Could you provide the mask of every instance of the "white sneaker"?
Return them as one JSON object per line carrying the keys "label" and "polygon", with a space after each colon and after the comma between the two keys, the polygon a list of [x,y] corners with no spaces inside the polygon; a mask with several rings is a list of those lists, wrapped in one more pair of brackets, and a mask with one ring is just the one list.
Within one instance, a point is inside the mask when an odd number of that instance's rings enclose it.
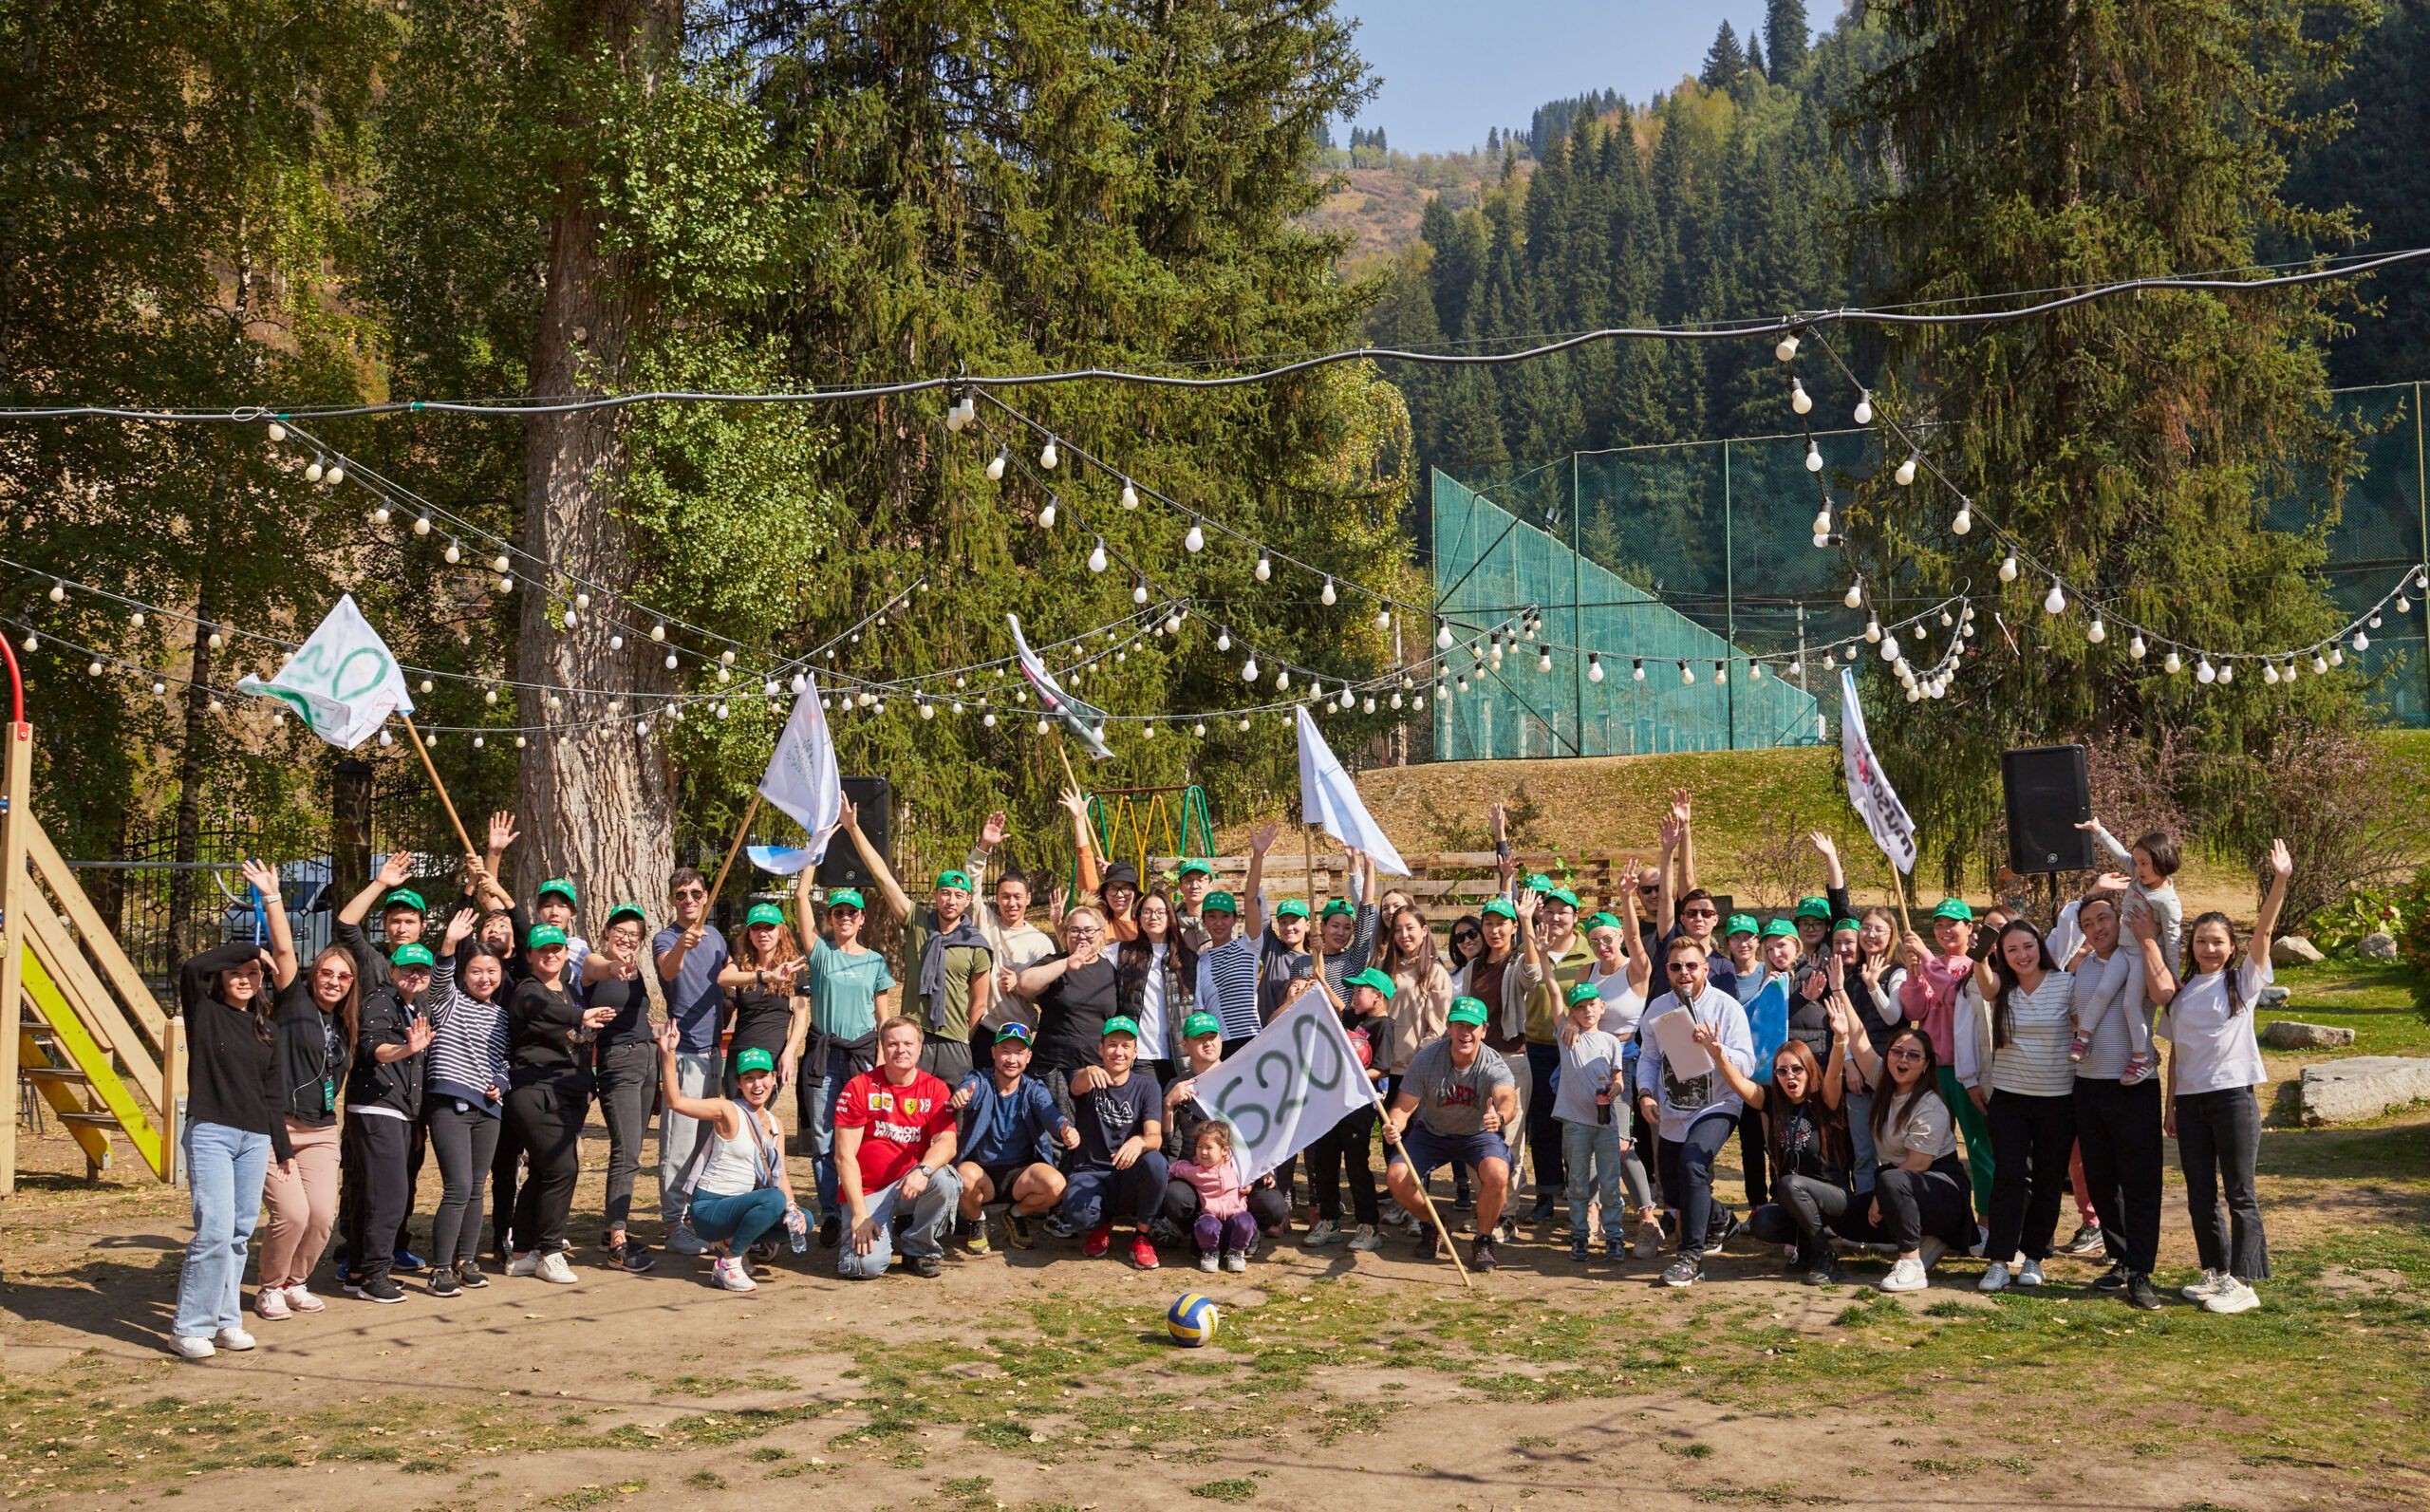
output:
{"label": "white sneaker", "polygon": [[1312,1223],[1303,1236],[1301,1242],[1311,1247],[1343,1242],[1348,1238],[1335,1220],[1319,1218]]}
{"label": "white sneaker", "polygon": [[218,1348],[235,1352],[250,1351],[256,1347],[256,1338],[252,1335],[238,1326],[219,1330],[213,1340]]}
{"label": "white sneaker", "polygon": [[2203,1303],[2206,1311],[2226,1315],[2238,1314],[2255,1309],[2261,1305],[2257,1295],[2250,1284],[2230,1275],[2224,1278],[2224,1283],[2217,1292]]}
{"label": "white sneaker", "polygon": [[536,1274],[540,1257],[536,1252],[527,1252],[511,1257],[505,1273],[510,1277],[532,1277]]}
{"label": "white sneaker", "polygon": [[1982,1257],[1988,1248],[1989,1235],[1988,1225],[1978,1225],[1977,1237],[1975,1241],[1969,1249],[1970,1256]]}
{"label": "white sneaker", "polygon": [[2183,1287],[2180,1293],[2186,1299],[2199,1303],[2207,1303],[2229,1284],[2231,1278],[2224,1272],[2206,1268],[2201,1280]]}
{"label": "white sneaker", "polygon": [[541,1280],[556,1284],[574,1284],[578,1279],[561,1252],[549,1252],[538,1259],[533,1274]]}
{"label": "white sneaker", "polygon": [[264,1286],[257,1290],[255,1303],[257,1316],[268,1321],[287,1320],[292,1316],[283,1287]]}
{"label": "white sneaker", "polygon": [[1383,1246],[1383,1239],[1374,1225],[1359,1224],[1348,1241],[1348,1248],[1353,1251],[1365,1252],[1378,1252]]}
{"label": "white sneaker", "polygon": [[216,1353],[215,1345],[210,1337],[175,1336],[172,1341],[175,1352],[186,1360],[196,1361],[212,1358]]}
{"label": "white sneaker", "polygon": [[713,1279],[716,1284],[729,1292],[748,1292],[756,1290],[757,1283],[748,1275],[745,1262],[738,1259],[721,1257],[713,1261]]}
{"label": "white sneaker", "polygon": [[1987,1293],[1998,1292],[2010,1284],[2011,1275],[2009,1265],[1995,1261],[1989,1265],[1978,1282],[1978,1290]]}
{"label": "white sneaker", "polygon": [[1902,1256],[1878,1284],[1879,1289],[1887,1293],[1903,1293],[1926,1289],[1929,1285],[1926,1266],[1919,1258]]}
{"label": "white sneaker", "polygon": [[1219,1252],[1214,1250],[1205,1250],[1198,1253],[1196,1260],[1197,1267],[1200,1271],[1212,1274],[1218,1272],[1221,1259]]}
{"label": "white sneaker", "polygon": [[2014,1284],[2026,1287],[2039,1287],[2045,1283],[2045,1278],[2039,1260],[2028,1259],[2019,1265],[2013,1278]]}
{"label": "white sneaker", "polygon": [[1921,1270],[1929,1271],[1949,1253],[1949,1245],[1936,1238],[1928,1236],[1921,1240],[1918,1248]]}
{"label": "white sneaker", "polygon": [[686,1221],[675,1225],[667,1235],[664,1246],[669,1251],[680,1255],[696,1256],[707,1253],[707,1245],[693,1231]]}
{"label": "white sneaker", "polygon": [[326,1303],[311,1293],[307,1285],[299,1283],[285,1289],[285,1299],[290,1309],[299,1313],[316,1313],[326,1309]]}

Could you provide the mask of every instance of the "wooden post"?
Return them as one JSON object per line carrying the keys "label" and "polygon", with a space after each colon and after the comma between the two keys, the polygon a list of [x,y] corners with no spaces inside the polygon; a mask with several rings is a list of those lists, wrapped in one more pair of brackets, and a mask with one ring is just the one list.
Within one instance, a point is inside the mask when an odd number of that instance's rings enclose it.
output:
{"label": "wooden post", "polygon": [[744,844],[760,802],[760,795],[756,787],[734,839],[728,849],[708,893],[707,908],[714,909],[724,883],[737,855]]}
{"label": "wooden post", "polygon": [[28,910],[42,905],[28,870],[28,831],[32,822],[28,794],[33,753],[31,724],[15,720],[0,734],[0,1092],[11,1100],[9,1118],[0,1122],[0,1198],[13,1194],[17,1165],[15,1099],[20,1067],[20,1025],[22,1018],[24,928]]}
{"label": "wooden post", "polygon": [[479,856],[482,852],[474,846],[428,754],[427,749],[409,715],[400,715],[402,719],[447,815],[459,837],[467,856]]}

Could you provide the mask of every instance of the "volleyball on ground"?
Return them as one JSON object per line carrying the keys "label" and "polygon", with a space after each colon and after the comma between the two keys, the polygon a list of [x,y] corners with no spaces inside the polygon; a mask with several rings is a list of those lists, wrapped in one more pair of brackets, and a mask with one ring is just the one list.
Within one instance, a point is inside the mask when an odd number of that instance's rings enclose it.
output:
{"label": "volleyball on ground", "polygon": [[1171,1304],[1167,1316],[1168,1333],[1174,1341],[1187,1347],[1201,1347],[1211,1341],[1217,1333],[1219,1318],[1218,1307],[1210,1298],[1197,1292],[1184,1295]]}

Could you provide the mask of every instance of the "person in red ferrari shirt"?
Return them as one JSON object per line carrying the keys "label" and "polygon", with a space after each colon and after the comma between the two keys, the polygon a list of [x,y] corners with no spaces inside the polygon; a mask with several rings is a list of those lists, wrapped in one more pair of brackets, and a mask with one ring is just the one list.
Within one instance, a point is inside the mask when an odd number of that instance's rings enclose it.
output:
{"label": "person in red ferrari shirt", "polygon": [[878,1068],[852,1077],[840,1093],[834,1114],[834,1157],[849,1232],[838,1253],[839,1276],[856,1280],[882,1278],[891,1264],[899,1226],[902,1251],[914,1274],[932,1279],[942,1272],[943,1238],[957,1209],[961,1185],[955,1168],[956,1119],[950,1090],[940,1078],[918,1068],[924,1033],[914,1018],[897,1016],[878,1029]]}

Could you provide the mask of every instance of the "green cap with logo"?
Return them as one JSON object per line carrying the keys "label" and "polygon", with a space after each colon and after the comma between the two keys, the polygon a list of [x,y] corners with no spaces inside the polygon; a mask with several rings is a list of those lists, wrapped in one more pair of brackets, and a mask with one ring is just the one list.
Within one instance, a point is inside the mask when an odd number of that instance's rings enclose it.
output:
{"label": "green cap with logo", "polygon": [[1831,916],[1831,907],[1827,899],[1820,896],[1806,896],[1800,900],[1794,908],[1794,919],[1801,921],[1810,919],[1827,921]]}
{"label": "green cap with logo", "polygon": [[1799,933],[1795,924],[1789,920],[1776,918],[1766,923],[1761,931],[1762,938],[1799,938]]}
{"label": "green cap with logo", "polygon": [[1543,873],[1533,873],[1525,878],[1523,886],[1526,889],[1543,893],[1551,892],[1555,886],[1551,877]]}
{"label": "green cap with logo", "polygon": [[1972,923],[1975,917],[1971,905],[1962,899],[1953,896],[1943,899],[1932,911],[1931,918]]}
{"label": "green cap with logo", "polygon": [[746,916],[746,925],[759,925],[763,924],[781,925],[785,921],[782,909],[775,904],[763,902],[751,906]]}
{"label": "green cap with logo", "polygon": [[419,912],[426,912],[427,905],[420,893],[409,888],[401,887],[388,892],[383,904],[383,911],[402,907]]}
{"label": "green cap with logo", "polygon": [[1310,917],[1307,904],[1302,900],[1295,897],[1282,900],[1277,906],[1275,911],[1278,918],[1294,917],[1304,919]]}
{"label": "green cap with logo", "polygon": [[1392,977],[1377,968],[1369,967],[1344,978],[1344,987],[1365,986],[1374,989],[1389,1001],[1396,995],[1396,984]]}
{"label": "green cap with logo", "polygon": [[1565,887],[1556,887],[1544,890],[1543,896],[1548,900],[1562,903],[1575,911],[1580,905],[1579,899],[1573,890]]}
{"label": "green cap with logo", "polygon": [[1482,916],[1494,916],[1515,920],[1517,916],[1515,906],[1508,898],[1495,897],[1484,904],[1480,910]]}
{"label": "green cap with logo", "polygon": [[567,938],[562,928],[550,924],[540,924],[533,927],[528,931],[525,942],[526,948],[533,949],[567,945]]}
{"label": "green cap with logo", "polygon": [[1727,919],[1722,932],[1726,936],[1743,933],[1752,935],[1759,935],[1761,931],[1760,924],[1751,914],[1734,913]]}
{"label": "green cap with logo", "polygon": [[1833,932],[1856,932],[1861,929],[1861,923],[1855,918],[1841,917],[1834,921],[1832,926]]}
{"label": "green cap with logo", "polygon": [[615,905],[607,917],[607,924],[611,927],[622,919],[630,918],[646,925],[647,920],[646,912],[639,905],[629,903]]}
{"label": "green cap with logo", "polygon": [[573,883],[563,877],[552,877],[543,881],[536,890],[535,898],[545,898],[553,894],[562,897],[568,905],[578,905],[578,895]]}
{"label": "green cap with logo", "polygon": [[1232,893],[1225,891],[1212,891],[1202,900],[1201,914],[1221,912],[1236,916],[1239,912],[1237,901]]}
{"label": "green cap with logo", "polygon": [[828,890],[827,906],[831,910],[841,907],[850,907],[855,909],[865,909],[865,903],[860,890],[850,887],[838,887]]}
{"label": "green cap with logo", "polygon": [[397,947],[390,957],[391,967],[407,967],[431,968],[435,963],[432,952],[424,945],[419,943],[409,943]]}
{"label": "green cap with logo", "polygon": [[1119,1035],[1129,1036],[1135,1039],[1138,1035],[1138,1025],[1134,1019],[1127,1016],[1116,1015],[1109,1017],[1104,1024],[1100,1037],[1110,1037]]}
{"label": "green cap with logo", "polygon": [[1216,1036],[1221,1034],[1220,1019],[1213,1014],[1199,1010],[1189,1015],[1184,1021],[1182,1033],[1184,1040],[1195,1039],[1206,1036]]}
{"label": "green cap with logo", "polygon": [[947,869],[938,875],[935,885],[935,888],[956,888],[966,892],[973,890],[971,880],[965,872],[958,869]]}
{"label": "green cap with logo", "polygon": [[773,1073],[775,1069],[774,1059],[768,1050],[757,1046],[745,1048],[738,1053],[736,1063],[737,1074],[756,1073]]}
{"label": "green cap with logo", "polygon": [[1487,1011],[1486,1004],[1476,998],[1464,996],[1454,999],[1447,1014],[1447,1023],[1482,1026],[1486,1022]]}
{"label": "green cap with logo", "polygon": [[1348,901],[1340,898],[1333,898],[1326,903],[1320,912],[1320,918],[1327,920],[1339,916],[1343,917],[1354,916],[1355,910]]}
{"label": "green cap with logo", "polygon": [[1607,911],[1598,911],[1588,918],[1585,922],[1585,927],[1589,933],[1598,928],[1623,928],[1624,926],[1617,917]]}
{"label": "green cap with logo", "polygon": [[1199,858],[1191,858],[1181,861],[1176,868],[1174,875],[1178,878],[1196,874],[1211,876],[1215,874],[1213,866],[1208,861]]}
{"label": "green cap with logo", "polygon": [[1566,1004],[1573,1007],[1585,1002],[1601,1002],[1601,994],[1594,985],[1582,981],[1572,985],[1566,996]]}

